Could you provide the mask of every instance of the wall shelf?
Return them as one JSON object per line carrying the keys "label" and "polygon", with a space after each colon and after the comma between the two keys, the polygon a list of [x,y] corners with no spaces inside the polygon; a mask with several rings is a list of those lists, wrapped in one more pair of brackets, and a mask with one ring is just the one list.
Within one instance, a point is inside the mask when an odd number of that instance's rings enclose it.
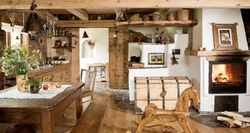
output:
{"label": "wall shelf", "polygon": [[163,20],[165,21],[133,21],[127,22],[129,21],[119,22],[115,22],[116,26],[128,26],[128,25],[140,27],[145,27],[143,26],[152,27],[192,27],[198,24],[198,21],[196,20],[181,20],[167,21]]}
{"label": "wall shelf", "polygon": [[72,48],[76,48],[72,46],[72,37],[78,37],[75,35],[55,35],[57,36],[52,36],[56,38],[59,37],[69,38],[68,39],[68,41],[67,41],[69,44],[69,46],[56,46],[58,47],[55,46],[51,48],[55,49],[65,49],[69,51],[70,52],[72,52]]}
{"label": "wall shelf", "polygon": [[70,52],[72,52],[72,48],[76,48],[74,47],[71,46],[67,47],[51,47],[54,49],[65,49],[69,51]]}

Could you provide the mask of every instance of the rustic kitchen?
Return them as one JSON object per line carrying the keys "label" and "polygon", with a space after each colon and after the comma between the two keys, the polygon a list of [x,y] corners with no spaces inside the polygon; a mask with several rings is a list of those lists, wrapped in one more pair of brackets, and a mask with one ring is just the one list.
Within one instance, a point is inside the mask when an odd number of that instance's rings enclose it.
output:
{"label": "rustic kitchen", "polygon": [[[115,7],[111,7],[102,1],[78,1],[71,0],[64,3],[58,0],[52,1],[24,0],[16,1],[2,0],[0,4],[1,27],[0,34],[1,57],[0,88],[0,112],[7,115],[0,120],[1,123],[30,123],[40,124],[41,128],[35,128],[36,132],[59,132],[54,119],[65,119],[68,110],[74,106],[73,115],[74,123],[69,132],[80,132],[85,128],[92,132],[144,132],[149,133],[154,131],[143,124],[142,129],[140,121],[143,113],[154,104],[158,110],[177,110],[177,105],[186,91],[194,88],[198,98],[191,100],[187,116],[188,120],[191,129],[186,129],[179,121],[180,127],[171,126],[156,132],[165,131],[172,131],[167,128],[174,128],[186,132],[198,130],[202,132],[250,132],[250,117],[250,85],[248,81],[250,77],[250,38],[250,18],[248,17],[250,4],[244,1],[233,0],[229,2],[208,1],[204,2],[192,0],[188,2],[181,0],[177,2],[158,0],[158,5],[151,1],[122,1],[110,0]],[[197,113],[202,116],[213,115],[213,117],[226,111],[226,116],[234,112],[233,116],[241,119],[233,120],[220,117],[226,126],[218,128],[202,128],[208,126],[192,119],[192,113]],[[82,75],[83,70],[96,72],[93,80],[95,89],[88,104],[82,101],[83,88],[89,83],[84,83]],[[24,67],[17,63],[25,60],[13,55],[8,48],[20,46],[25,54],[24,48],[28,48],[27,55],[38,57],[27,60],[28,64]],[[26,81],[20,82],[24,78],[31,83],[33,78],[39,81],[40,89],[34,92],[31,88],[26,86]],[[119,106],[121,101],[126,101],[125,114],[113,108],[113,104]],[[27,117],[26,111],[16,111],[24,108],[32,112],[32,119]],[[95,128],[90,130],[88,120],[96,121]],[[13,125],[12,129],[6,129],[6,133],[10,133],[15,130]],[[17,96],[7,90],[16,89]],[[125,121],[124,128],[122,122],[117,122],[120,117]],[[123,96],[122,92],[126,93],[124,97],[116,99],[118,94]],[[36,99],[29,105],[25,104],[28,100],[32,101],[32,98]],[[17,70],[9,66],[18,64]],[[195,108],[195,102],[199,103],[199,107]],[[26,71],[22,73],[15,71],[22,71],[23,67]],[[56,92],[47,96],[43,93],[52,93]],[[101,100],[108,98],[107,103]],[[31,125],[22,128],[27,130]],[[14,105],[1,104],[7,102]],[[101,109],[94,113],[95,108]],[[242,127],[235,129],[227,127]],[[0,124],[0,128],[4,128],[3,124]],[[8,117],[16,117],[9,120]],[[83,123],[87,124],[82,127]]]}

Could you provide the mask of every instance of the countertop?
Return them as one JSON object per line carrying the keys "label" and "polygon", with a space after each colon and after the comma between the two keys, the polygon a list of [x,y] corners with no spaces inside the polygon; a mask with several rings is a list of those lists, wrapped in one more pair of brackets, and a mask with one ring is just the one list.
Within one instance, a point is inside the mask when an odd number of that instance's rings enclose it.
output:
{"label": "countertop", "polygon": [[28,74],[29,77],[33,77],[46,73],[53,71],[59,70],[60,69],[64,69],[72,65],[71,64],[70,62],[69,64],[65,64],[55,65],[43,67],[40,67],[38,71],[30,71]]}

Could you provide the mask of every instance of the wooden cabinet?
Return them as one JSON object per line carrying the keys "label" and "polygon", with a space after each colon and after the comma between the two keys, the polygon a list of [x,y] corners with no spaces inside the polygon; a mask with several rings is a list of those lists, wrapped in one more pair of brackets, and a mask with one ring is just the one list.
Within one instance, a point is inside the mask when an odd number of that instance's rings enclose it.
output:
{"label": "wooden cabinet", "polygon": [[71,82],[71,75],[72,77],[71,70],[71,64],[67,64],[65,65],[56,65],[52,67],[44,68],[43,68],[40,70],[36,72],[37,71],[33,72],[31,72],[27,75],[30,77],[36,77],[40,79],[41,81],[48,82]]}

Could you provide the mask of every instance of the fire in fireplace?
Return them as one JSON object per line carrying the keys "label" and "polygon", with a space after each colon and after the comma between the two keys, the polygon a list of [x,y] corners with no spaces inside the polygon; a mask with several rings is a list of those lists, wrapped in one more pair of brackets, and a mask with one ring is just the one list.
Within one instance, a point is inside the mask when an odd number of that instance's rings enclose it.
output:
{"label": "fire in fireplace", "polygon": [[246,69],[246,62],[242,61],[239,62],[235,61],[234,62],[228,61],[210,61],[209,64],[209,93],[213,94],[220,93],[218,94],[227,93],[246,93]]}

